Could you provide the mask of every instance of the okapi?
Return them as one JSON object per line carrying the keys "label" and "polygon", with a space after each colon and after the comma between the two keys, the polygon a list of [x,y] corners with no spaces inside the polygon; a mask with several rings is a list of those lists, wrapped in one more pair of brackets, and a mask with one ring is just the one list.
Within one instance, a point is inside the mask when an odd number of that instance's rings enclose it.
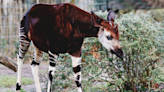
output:
{"label": "okapi", "polygon": [[47,52],[49,55],[49,76],[47,92],[51,92],[52,91],[51,87],[58,55],[60,53],[68,53],[71,55],[73,71],[74,73],[75,82],[78,88],[78,92],[82,92],[81,79],[81,47],[83,43],[84,38],[87,37],[98,37],[99,40],[105,48],[109,51],[111,51],[119,57],[123,57],[123,52],[121,49],[119,42],[119,38],[118,25],[114,26],[115,13],[111,10],[108,15],[108,20],[104,20],[104,19],[99,17],[92,12],[91,13],[91,14],[73,5],[65,3],[66,4],[57,4],[53,5],[43,4],[39,4],[35,5],[30,9],[28,11],[24,16],[21,22],[20,31],[19,38],[20,36],[20,43],[19,52],[17,56],[18,71],[16,88],[16,92],[20,91],[21,87],[21,72],[23,61],[24,56],[28,49],[31,41],[32,41],[33,44],[35,49],[33,61],[32,60],[31,66],[32,72],[34,79],[37,92],[41,92],[41,90],[38,75],[38,71],[39,65],[42,60],[43,52]]}

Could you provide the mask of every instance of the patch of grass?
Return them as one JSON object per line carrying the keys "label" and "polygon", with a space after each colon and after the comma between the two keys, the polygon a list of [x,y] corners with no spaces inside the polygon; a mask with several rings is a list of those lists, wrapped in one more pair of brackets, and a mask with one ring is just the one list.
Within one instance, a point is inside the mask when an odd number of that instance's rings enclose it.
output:
{"label": "patch of grass", "polygon": [[15,92],[11,90],[5,90],[7,91],[3,91],[6,92]]}
{"label": "patch of grass", "polygon": [[[0,87],[5,88],[13,86],[17,85],[16,84],[17,77],[15,76],[14,76],[0,75]],[[25,85],[30,84],[34,81],[33,80],[28,78],[22,77],[21,82],[21,83]]]}
{"label": "patch of grass", "polygon": [[27,92],[25,90],[21,89],[21,92]]}

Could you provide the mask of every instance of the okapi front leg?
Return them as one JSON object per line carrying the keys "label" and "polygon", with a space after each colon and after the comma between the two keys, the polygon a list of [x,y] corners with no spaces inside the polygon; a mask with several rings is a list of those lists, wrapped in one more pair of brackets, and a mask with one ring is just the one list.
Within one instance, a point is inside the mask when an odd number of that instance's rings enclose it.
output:
{"label": "okapi front leg", "polygon": [[55,68],[57,61],[58,55],[54,54],[49,51],[48,54],[49,52],[49,76],[48,85],[47,92],[52,92],[52,81],[54,76]]}
{"label": "okapi front leg", "polygon": [[34,79],[35,83],[36,89],[37,92],[41,92],[40,84],[38,74],[39,65],[42,60],[43,52],[39,50],[35,47],[35,50],[33,60],[31,64],[31,68]]}
{"label": "okapi front leg", "polygon": [[81,57],[77,57],[71,56],[72,62],[73,71],[74,71],[75,82],[78,88],[78,92],[82,92],[81,79]]}

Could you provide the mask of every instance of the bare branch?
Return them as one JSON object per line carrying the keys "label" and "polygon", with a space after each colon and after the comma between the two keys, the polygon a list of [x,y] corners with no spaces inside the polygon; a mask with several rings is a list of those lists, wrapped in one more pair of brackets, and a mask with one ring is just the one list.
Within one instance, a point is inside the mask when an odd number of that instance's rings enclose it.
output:
{"label": "bare branch", "polygon": [[11,59],[7,57],[2,55],[1,53],[0,55],[0,64],[2,64],[12,70],[16,72],[17,70],[17,64],[15,63],[16,62]]}

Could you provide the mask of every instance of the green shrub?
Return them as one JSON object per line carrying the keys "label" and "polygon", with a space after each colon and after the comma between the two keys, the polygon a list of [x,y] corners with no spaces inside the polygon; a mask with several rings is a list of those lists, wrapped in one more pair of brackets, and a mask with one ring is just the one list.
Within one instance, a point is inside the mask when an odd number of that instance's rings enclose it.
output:
{"label": "green shrub", "polygon": [[152,69],[154,64],[159,60],[163,59],[164,53],[163,55],[164,49],[164,44],[163,42],[164,38],[163,31],[164,33],[164,28],[162,27],[162,23],[158,22],[157,23],[149,13],[140,15],[140,16],[129,13],[131,14],[125,14],[119,17],[121,18],[117,19],[117,23],[119,24],[120,35],[121,45],[125,55],[124,59],[121,61],[123,70],[122,76],[124,76],[124,80],[128,83],[132,84],[132,89],[129,89],[134,91],[136,87],[144,87],[148,86],[149,80],[150,82],[151,77],[158,76],[156,75],[151,75],[150,69],[151,71]]}
{"label": "green shrub", "polygon": [[[115,75],[114,80],[118,81],[120,78],[123,81],[121,85],[116,85],[119,87],[117,88],[122,88],[135,91],[136,90],[142,90],[138,88],[150,86],[150,81],[156,80],[156,79],[158,75],[154,74],[157,69],[154,69],[154,64],[158,61],[163,59],[164,53],[163,55],[164,49],[164,44],[163,42],[164,38],[164,34],[163,36],[164,29],[163,25],[164,23],[156,22],[153,18],[149,13],[140,15],[140,16],[131,13],[129,14],[125,14],[120,16],[120,18],[117,18],[116,21],[118,23],[119,27],[121,45],[125,55],[123,60],[120,60],[116,58],[112,58],[117,60],[113,61],[112,62],[111,66],[112,72],[114,68],[114,70],[113,74]],[[106,13],[98,12],[97,14],[101,13],[100,14],[101,17],[105,18]]]}

